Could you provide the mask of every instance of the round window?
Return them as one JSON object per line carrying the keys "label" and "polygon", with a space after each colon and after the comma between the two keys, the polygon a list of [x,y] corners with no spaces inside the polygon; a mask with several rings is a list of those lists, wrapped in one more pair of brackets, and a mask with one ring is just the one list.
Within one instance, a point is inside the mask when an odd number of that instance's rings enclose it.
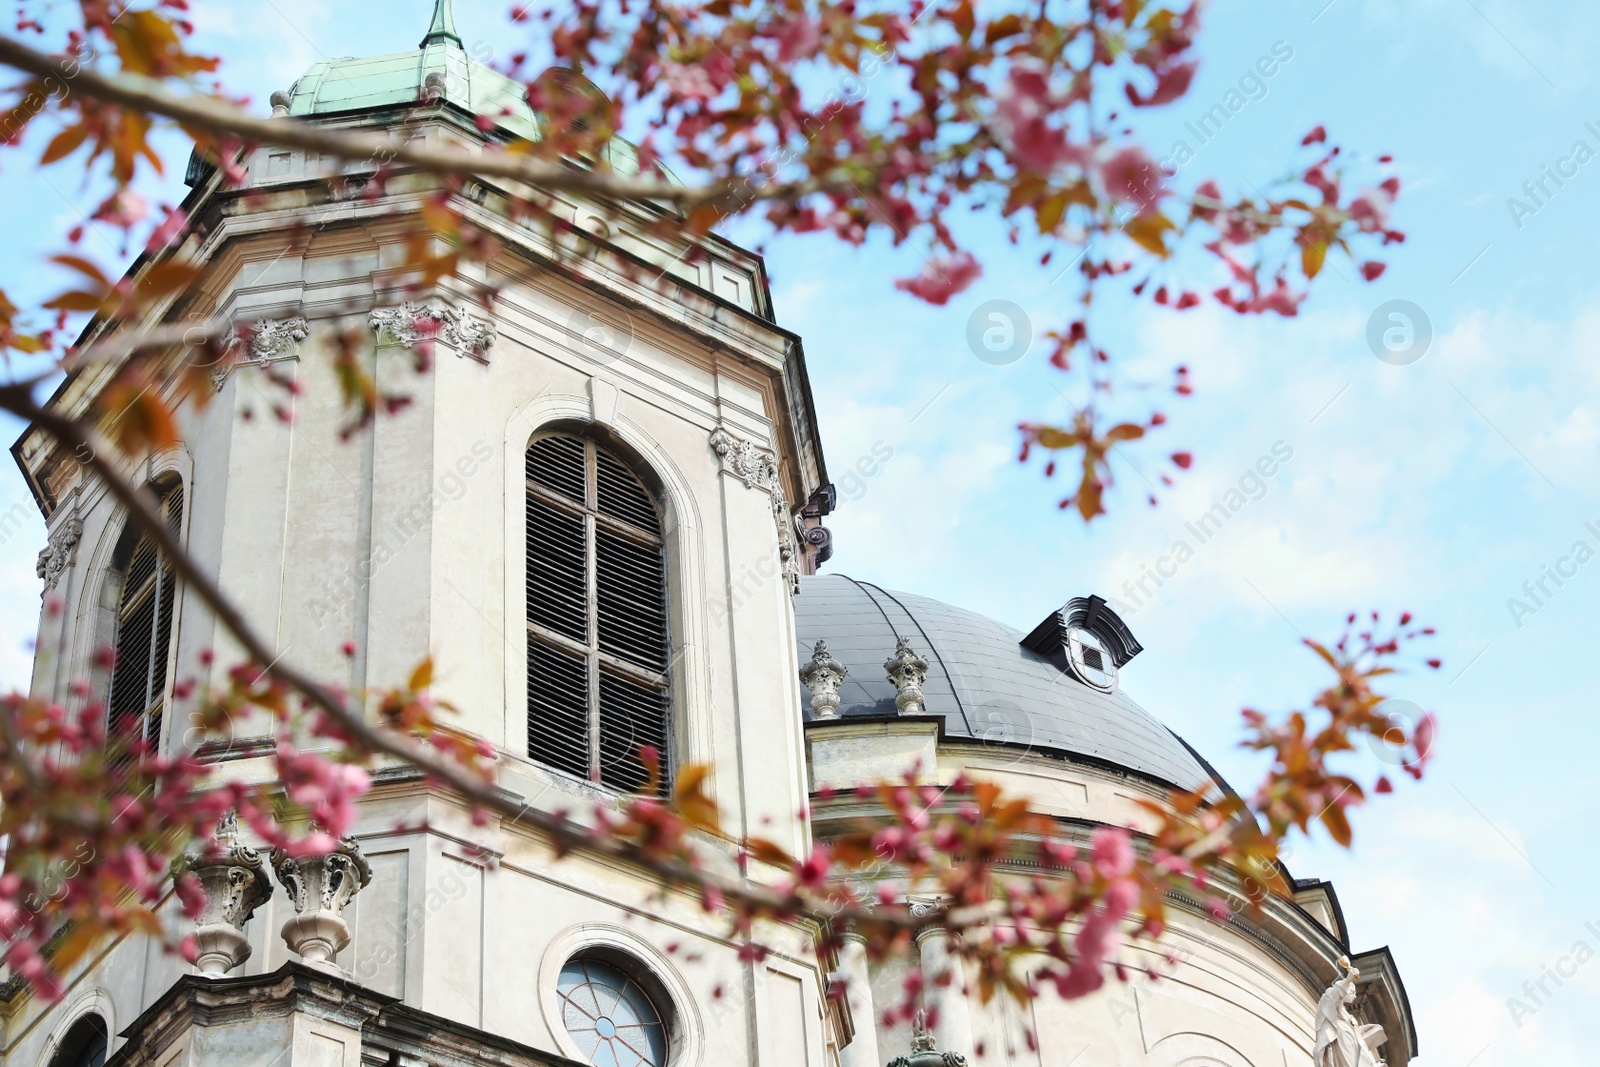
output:
{"label": "round window", "polygon": [[587,955],[571,958],[562,968],[558,982],[564,1026],[588,1063],[598,1067],[666,1067],[669,1048],[667,1019],[661,1010],[662,998],[649,992],[632,974],[611,960]]}

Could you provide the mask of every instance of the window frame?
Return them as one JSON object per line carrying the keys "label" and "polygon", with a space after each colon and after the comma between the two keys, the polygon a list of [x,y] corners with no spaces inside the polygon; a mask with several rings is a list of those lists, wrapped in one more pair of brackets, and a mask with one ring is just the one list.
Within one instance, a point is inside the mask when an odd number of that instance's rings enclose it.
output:
{"label": "window frame", "polygon": [[[682,1025],[674,998],[660,978],[649,966],[631,954],[609,946],[589,946],[573,953],[562,963],[557,973],[556,1003],[564,1036],[581,1050],[581,1046],[566,1018],[565,1003],[572,1002],[581,1012],[588,1013],[569,993],[559,988],[570,968],[596,966],[610,970],[636,989],[655,1015],[655,1025],[659,1026],[664,1047],[660,1064],[650,1067],[671,1067],[678,1059],[682,1044],[680,1036]],[[584,968],[584,985],[603,984]],[[580,1062],[593,1063],[596,1052]]]}
{"label": "window frame", "polygon": [[[530,435],[523,450],[523,481],[524,626],[526,639],[582,661],[585,681],[588,770],[582,778],[597,787],[615,790],[601,779],[606,766],[602,745],[604,730],[601,679],[606,672],[628,683],[657,692],[662,700],[661,790],[668,789],[677,745],[677,698],[673,648],[674,616],[672,605],[673,554],[664,495],[627,451],[588,430],[553,424]],[[601,648],[601,609],[598,576],[602,530],[636,548],[654,552],[659,559],[662,595],[662,653],[664,666],[659,672],[631,662]],[[531,619],[526,589],[532,570],[528,503],[533,500],[583,525],[583,566],[585,639],[581,641]],[[541,440],[564,437],[583,447],[584,501],[580,502],[535,481],[526,468],[527,455]],[[654,510],[660,533],[652,533],[599,510],[598,454],[604,453],[636,480]],[[523,694],[529,760],[553,773],[574,773],[540,758],[533,750],[532,737],[534,692],[530,689]]]}

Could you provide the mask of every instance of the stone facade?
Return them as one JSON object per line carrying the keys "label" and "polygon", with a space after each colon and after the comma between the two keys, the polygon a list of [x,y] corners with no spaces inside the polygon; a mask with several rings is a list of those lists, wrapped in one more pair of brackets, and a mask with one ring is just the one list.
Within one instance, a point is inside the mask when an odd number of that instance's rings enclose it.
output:
{"label": "stone facade", "polygon": [[[502,751],[501,785],[531,807],[585,813],[612,798],[594,784],[528,759],[524,452],[536,433],[556,429],[590,436],[630,462],[664,513],[671,648],[671,759],[706,763],[731,834],[759,834],[801,854],[856,813],[847,792],[827,799],[815,791],[899,774],[915,759],[934,784],[966,771],[994,778],[1082,826],[1137,820],[1136,798],[1161,795],[1161,783],[1037,753],[1012,759],[944,737],[919,688],[928,665],[914,646],[897,649],[900,716],[803,722],[793,603],[799,579],[833,548],[820,520],[832,506],[799,339],[774,323],[761,260],[713,236],[693,256],[648,234],[655,207],[560,203],[573,231],[559,237],[511,219],[493,181],[464,188],[457,204],[504,252],[424,295],[405,288],[403,237],[430,179],[396,173],[377,197],[355,199],[327,161],[265,148],[248,159],[248,187],[232,192],[203,176],[184,207],[200,224],[180,252],[206,265],[204,277],[168,313],[252,324],[250,357],[215,377],[216,395],[179,405],[185,446],[145,458],[129,474],[186,486],[181,533],[198,559],[301,667],[353,688],[399,680],[430,653],[439,664],[437,695],[462,710],[458,725]],[[628,969],[662,1013],[673,1067],[873,1067],[936,1049],[974,1064],[1104,1063],[1268,1067],[1309,1062],[1317,1002],[1347,948],[1331,894],[1309,885],[1303,901],[1223,923],[1180,906],[1169,935],[1183,966],[1161,986],[1128,985],[1074,1004],[978,1005],[957,975],[927,1040],[881,1020],[903,978],[895,966],[869,966],[858,945],[821,964],[800,926],[760,929],[769,958],[742,960],[722,918],[631,870],[581,857],[555,862],[540,834],[514,819],[476,823],[460,801],[404,767],[379,770],[351,842],[360,859],[315,885],[280,858],[277,889],[211,923],[216,947],[202,975],[143,939],[113,943],[78,967],[61,1004],[47,1005],[11,984],[0,1007],[0,1067],[45,1067],[81,1019],[102,1019],[117,1063],[132,1065],[556,1065],[584,1057],[563,1019],[560,989],[575,959]],[[54,532],[39,571],[66,610],[41,615],[33,691],[62,700],[114,629],[113,551],[124,521],[111,499],[40,432],[26,433],[14,451]],[[411,407],[351,436],[326,343],[352,328],[370,333],[366,368],[384,392],[411,395]],[[1364,1016],[1386,1026],[1390,1067],[1403,1066],[1414,1043],[1391,960],[1360,957]],[[174,676],[196,674],[204,648],[229,665],[238,650],[197,601],[180,594],[171,657]],[[471,143],[482,136],[468,115],[433,106],[322,121],[395,125],[437,143]],[[236,722],[233,737],[204,751],[222,776],[268,774],[266,722]],[[69,380],[53,403],[71,413],[86,411],[117,368],[96,366]],[[266,365],[298,383],[291,423],[254,416],[284,398],[260,372]],[[181,704],[164,718],[167,751],[194,743]],[[419,373],[414,348],[426,340],[457,352]],[[950,947],[933,938],[920,948],[926,963],[946,967]],[[456,46],[431,33],[422,58]]]}

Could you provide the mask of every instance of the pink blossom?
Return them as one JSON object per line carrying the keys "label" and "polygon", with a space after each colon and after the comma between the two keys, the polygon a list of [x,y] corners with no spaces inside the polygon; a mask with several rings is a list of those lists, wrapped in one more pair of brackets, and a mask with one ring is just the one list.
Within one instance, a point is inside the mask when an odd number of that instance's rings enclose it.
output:
{"label": "pink blossom", "polygon": [[1120,946],[1122,937],[1118,920],[1102,909],[1091,913],[1080,929],[1074,943],[1074,959],[1068,971],[1056,978],[1057,991],[1063,999],[1072,999],[1092,993],[1102,987],[1105,981],[1105,964]]}
{"label": "pink blossom", "polygon": [[1159,168],[1141,146],[1131,145],[1116,152],[1100,164],[1100,175],[1108,194],[1116,200],[1140,205],[1141,213],[1152,211],[1165,193]]}
{"label": "pink blossom", "polygon": [[702,102],[708,101],[717,95],[719,88],[712,80],[708,71],[703,64],[686,65],[670,63],[665,66],[665,81],[670,92],[684,99]]}
{"label": "pink blossom", "polygon": [[314,820],[334,838],[342,837],[355,822],[355,801],[370,788],[370,776],[362,768],[334,762],[318,754],[297,752],[284,744],[279,745],[277,756],[285,789],[292,801],[306,808]]}
{"label": "pink blossom", "polygon": [[1130,913],[1139,900],[1139,888],[1133,878],[1125,877],[1114,880],[1108,885],[1104,896],[1105,906],[1109,914],[1120,919]]}
{"label": "pink blossom", "polygon": [[1279,277],[1273,290],[1257,298],[1253,303],[1252,311],[1273,311],[1285,317],[1293,317],[1297,315],[1299,306],[1306,297],[1305,293],[1295,294],[1283,279]]}
{"label": "pink blossom", "polygon": [[1363,232],[1379,232],[1388,230],[1389,206],[1393,199],[1383,188],[1370,188],[1364,190],[1351,201],[1347,209],[1350,216],[1358,225]]}
{"label": "pink blossom", "polygon": [[1133,872],[1135,861],[1135,855],[1130,835],[1127,830],[1116,827],[1105,827],[1095,831],[1091,838],[1094,866],[1101,876],[1110,879],[1125,877]]}
{"label": "pink blossom", "polygon": [[92,217],[123,229],[129,229],[144,219],[149,211],[149,205],[141,195],[130,189],[122,189],[105,200],[97,209]]}
{"label": "pink blossom", "polygon": [[1050,87],[1048,69],[1036,63],[1017,63],[1010,71],[1006,82],[996,97],[995,126],[1013,161],[1026,170],[1046,175],[1071,157],[1065,131],[1051,126],[1049,120],[1063,101]]}
{"label": "pink blossom", "polygon": [[913,278],[895,280],[895,287],[937,306],[943,306],[953,296],[965,290],[982,274],[981,264],[968,252],[962,252],[928,261],[921,272]]}
{"label": "pink blossom", "polygon": [[1437,716],[1429,711],[1418,721],[1413,734],[1413,742],[1418,754],[1416,758],[1404,764],[1403,769],[1415,779],[1420,780],[1428,763],[1433,758],[1437,733]]}
{"label": "pink blossom", "polygon": [[785,64],[809,58],[816,53],[821,41],[821,34],[817,23],[808,14],[802,13],[795,18],[786,22],[777,28],[775,35],[779,48],[779,60]]}
{"label": "pink blossom", "polygon": [[1141,107],[1157,106],[1171,102],[1187,92],[1198,66],[1198,61],[1187,61],[1156,71],[1157,83],[1148,96],[1141,95],[1130,82],[1125,87],[1127,97],[1134,106]]}
{"label": "pink blossom", "polygon": [[188,215],[180,208],[168,209],[167,215],[151,234],[146,246],[146,254],[155,254],[164,250],[181,236],[188,226]]}
{"label": "pink blossom", "polygon": [[798,884],[811,888],[820,888],[826,881],[831,864],[831,858],[827,849],[820,844],[815,846],[806,860],[800,864],[796,871],[796,877]]}
{"label": "pink blossom", "polygon": [[1324,164],[1320,162],[1304,172],[1303,180],[1307,183],[1321,192],[1324,203],[1332,204],[1336,203],[1339,197],[1339,186],[1337,180],[1329,176],[1324,168]]}

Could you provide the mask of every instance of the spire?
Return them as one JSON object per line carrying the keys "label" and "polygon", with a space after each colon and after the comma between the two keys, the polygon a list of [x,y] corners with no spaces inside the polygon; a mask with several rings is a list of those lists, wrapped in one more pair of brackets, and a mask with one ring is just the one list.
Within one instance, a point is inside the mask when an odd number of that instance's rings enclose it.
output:
{"label": "spire", "polygon": [[424,48],[433,43],[452,43],[459,47],[464,47],[454,25],[451,0],[435,0],[434,12],[429,30],[418,47]]}

